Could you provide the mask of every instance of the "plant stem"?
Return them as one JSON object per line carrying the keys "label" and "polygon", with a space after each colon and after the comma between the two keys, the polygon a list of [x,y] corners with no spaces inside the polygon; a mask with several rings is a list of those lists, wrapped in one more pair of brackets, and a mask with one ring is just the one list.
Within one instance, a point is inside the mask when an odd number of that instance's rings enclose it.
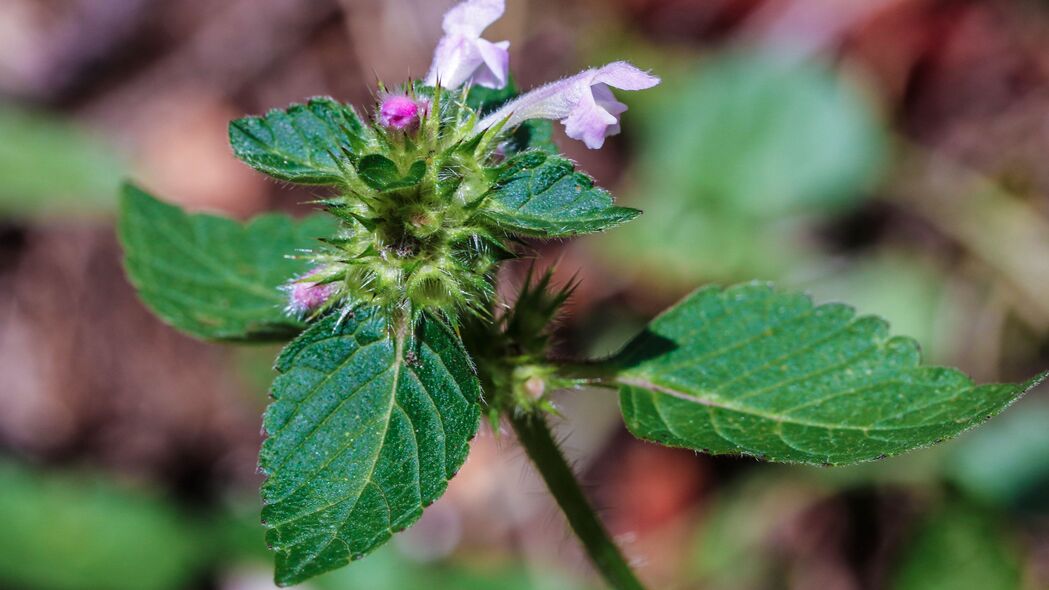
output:
{"label": "plant stem", "polygon": [[550,384],[555,388],[563,388],[567,389],[580,386],[604,387],[613,388],[618,387],[615,382],[616,368],[608,363],[600,361],[557,361],[555,365],[555,372]]}
{"label": "plant stem", "polygon": [[553,437],[543,413],[511,415],[510,420],[518,439],[537,468],[548,488],[565,514],[570,525],[581,541],[594,565],[610,586],[616,590],[645,590],[584,495],[580,486],[565,458]]}

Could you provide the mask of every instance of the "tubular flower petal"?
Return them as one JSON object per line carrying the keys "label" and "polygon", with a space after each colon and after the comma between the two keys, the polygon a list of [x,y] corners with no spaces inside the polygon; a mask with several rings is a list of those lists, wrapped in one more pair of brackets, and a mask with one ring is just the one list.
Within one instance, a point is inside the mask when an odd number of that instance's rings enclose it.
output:
{"label": "tubular flower petal", "polygon": [[564,123],[568,137],[583,141],[590,149],[597,149],[603,146],[605,138],[620,133],[620,117],[628,108],[616,99],[610,88],[633,91],[651,88],[660,83],[660,79],[626,62],[615,62],[600,68],[587,70],[575,76],[552,83],[534,90],[512,101],[480,122],[479,129],[485,130],[505,120],[505,128],[512,128],[527,120],[534,119],[558,120]]}
{"label": "tubular flower petal", "polygon": [[509,41],[494,43],[481,38],[483,31],[502,16],[505,10],[505,0],[466,0],[447,12],[443,22],[444,36],[437,46],[430,71],[425,81],[427,85],[435,86],[439,83],[446,88],[457,88],[468,82],[489,88],[500,89],[507,85],[509,64]]}

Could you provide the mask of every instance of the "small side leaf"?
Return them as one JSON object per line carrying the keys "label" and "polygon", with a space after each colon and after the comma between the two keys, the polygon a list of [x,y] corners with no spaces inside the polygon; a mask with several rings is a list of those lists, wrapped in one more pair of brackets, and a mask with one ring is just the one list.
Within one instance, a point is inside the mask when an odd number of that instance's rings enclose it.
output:
{"label": "small side leaf", "polygon": [[306,105],[294,104],[285,110],[273,110],[263,117],[248,117],[230,122],[229,128],[230,142],[237,157],[254,168],[275,178],[295,183],[315,185],[336,185],[345,182],[344,170],[348,164],[347,154],[362,154],[369,142],[368,133],[353,108],[330,98],[319,97],[309,100]]}
{"label": "small side leaf", "polygon": [[615,206],[612,197],[605,191],[594,186],[592,179],[577,171],[569,160],[547,152],[532,150],[513,157],[495,171],[496,181],[482,204],[482,214],[503,230],[524,235],[540,237],[563,237],[606,230],[640,215],[639,210]]}
{"label": "small side leaf", "polygon": [[360,179],[371,188],[381,191],[393,190],[415,186],[421,182],[426,173],[426,163],[421,160],[413,163],[406,174],[402,174],[395,162],[379,154],[370,154],[362,158],[357,165],[357,173]]}
{"label": "small side leaf", "polygon": [[506,154],[511,157],[528,150],[540,151],[550,155],[558,155],[560,151],[553,139],[554,128],[552,121],[541,119],[534,119],[522,123],[511,135],[505,146]]}
{"label": "small side leaf", "polygon": [[306,261],[287,258],[299,250],[317,246],[317,238],[334,233],[333,221],[326,216],[315,215],[298,222],[284,215],[269,214],[258,217],[244,225],[230,219],[204,214],[188,214],[179,208],[162,202],[133,186],[128,185],[123,189],[118,230],[124,250],[126,271],[144,303],[168,324],[197,338],[234,341],[255,340],[286,340],[301,331],[304,326],[283,313],[285,298],[279,289],[287,280],[308,270]]}
{"label": "small side leaf", "polygon": [[492,89],[477,85],[471,87],[466,97],[466,104],[472,109],[477,112],[480,117],[487,115],[494,111],[519,95],[519,92],[514,81],[511,78],[504,87],[500,89]]}
{"label": "small side leaf", "polygon": [[272,387],[274,401],[265,414],[266,439],[260,455],[260,468],[268,477],[262,491],[267,540],[277,555],[276,581],[282,585],[294,584],[364,556],[419,518],[424,508],[436,500],[463,463],[479,423],[479,385],[460,341],[443,323],[426,316],[411,344],[404,336],[394,337],[383,313],[364,307],[340,323],[335,315],[317,322],[282,352],[275,367],[281,373]]}
{"label": "small side leaf", "polygon": [[698,291],[659,317],[611,362],[616,369],[622,411],[629,430],[638,437],[659,443],[717,454],[744,454],[775,461],[817,464],[850,464],[898,454],[955,436],[997,414],[1045,376],[1021,384],[974,385],[968,377],[955,369],[921,366],[919,349],[912,339],[889,336],[887,324],[878,317],[857,317],[851,307],[835,304],[815,306],[807,296],[777,291],[765,284],[747,284],[726,289],[706,288]]}

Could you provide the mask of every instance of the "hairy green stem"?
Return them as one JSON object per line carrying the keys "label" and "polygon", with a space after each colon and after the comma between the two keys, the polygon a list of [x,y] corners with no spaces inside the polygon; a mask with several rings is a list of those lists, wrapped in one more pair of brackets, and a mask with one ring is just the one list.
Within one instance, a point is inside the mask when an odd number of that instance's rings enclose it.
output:
{"label": "hairy green stem", "polygon": [[610,586],[616,590],[645,590],[643,586],[634,573],[585,496],[576,478],[553,437],[543,414],[537,412],[509,417],[519,441],[543,478],[548,488],[565,514],[570,525],[581,541],[594,565]]}
{"label": "hairy green stem", "polygon": [[615,388],[619,385],[616,381],[617,367],[606,361],[555,361],[553,375],[549,384],[556,389],[568,389],[583,386]]}

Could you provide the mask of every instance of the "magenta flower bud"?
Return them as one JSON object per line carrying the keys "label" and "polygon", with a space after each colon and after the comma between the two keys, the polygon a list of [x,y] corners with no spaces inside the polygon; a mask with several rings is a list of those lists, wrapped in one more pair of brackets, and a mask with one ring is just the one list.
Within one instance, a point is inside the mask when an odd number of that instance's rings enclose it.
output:
{"label": "magenta flower bud", "polygon": [[289,314],[303,316],[318,309],[326,303],[337,291],[337,285],[333,283],[320,284],[303,279],[299,279],[287,285],[284,290],[288,293],[288,303],[286,309]]}
{"label": "magenta flower bud", "polygon": [[408,96],[400,95],[390,95],[381,101],[379,116],[380,122],[383,126],[400,131],[410,130],[417,127],[424,109],[424,105]]}

